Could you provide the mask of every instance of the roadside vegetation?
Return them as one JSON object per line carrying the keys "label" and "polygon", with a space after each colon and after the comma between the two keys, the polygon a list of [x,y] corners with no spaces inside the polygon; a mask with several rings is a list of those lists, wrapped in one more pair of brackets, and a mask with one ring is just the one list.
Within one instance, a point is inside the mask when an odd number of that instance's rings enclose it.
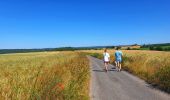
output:
{"label": "roadside vegetation", "polygon": [[143,49],[148,50],[162,51],[170,51],[170,43],[166,43],[164,44],[154,44],[146,45],[140,46],[142,47],[139,49],[143,50],[141,49],[145,50]]}
{"label": "roadside vegetation", "polygon": [[14,54],[10,54],[0,55],[0,69],[1,67],[0,74],[0,98],[4,100],[59,100],[88,100],[89,98],[88,94],[89,92],[89,62],[87,58],[83,53],[73,52],[42,52],[40,53],[36,53]]}
{"label": "roadside vegetation", "polygon": [[[151,51],[133,50],[123,50],[124,55],[123,58],[123,69],[143,79],[155,87],[159,88],[170,93],[170,52],[156,51]],[[91,55],[97,58],[102,59],[102,56],[103,50],[87,50],[89,51],[84,51],[82,52],[87,52]],[[115,50],[108,50],[111,55],[111,63],[114,64],[114,54]]]}

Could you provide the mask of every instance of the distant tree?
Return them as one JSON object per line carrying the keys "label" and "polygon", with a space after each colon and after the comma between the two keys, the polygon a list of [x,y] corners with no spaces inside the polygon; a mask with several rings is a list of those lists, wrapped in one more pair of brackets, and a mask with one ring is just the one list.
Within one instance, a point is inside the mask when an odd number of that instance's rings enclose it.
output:
{"label": "distant tree", "polygon": [[116,47],[116,49],[121,49],[121,46],[117,46],[119,47]]}
{"label": "distant tree", "polygon": [[113,49],[116,47],[114,46],[110,47]]}
{"label": "distant tree", "polygon": [[57,48],[54,50],[59,51],[72,51],[76,50],[76,48],[70,47],[60,47],[62,48]]}
{"label": "distant tree", "polygon": [[150,50],[154,50],[154,47],[152,46],[149,47]]}
{"label": "distant tree", "polygon": [[114,49],[116,47],[114,46],[107,46],[104,48],[110,49]]}
{"label": "distant tree", "polygon": [[131,50],[130,46],[129,48],[128,46],[127,50]]}
{"label": "distant tree", "polygon": [[144,44],[144,45],[141,46],[141,48],[147,48],[148,46]]}
{"label": "distant tree", "polygon": [[168,48],[165,48],[164,51],[169,51]]}
{"label": "distant tree", "polygon": [[134,44],[131,46],[138,46],[138,44]]}
{"label": "distant tree", "polygon": [[163,51],[163,48],[160,46],[159,46],[155,48],[156,49],[154,50]]}
{"label": "distant tree", "polygon": [[163,50],[167,51],[170,51],[170,47],[168,47]]}

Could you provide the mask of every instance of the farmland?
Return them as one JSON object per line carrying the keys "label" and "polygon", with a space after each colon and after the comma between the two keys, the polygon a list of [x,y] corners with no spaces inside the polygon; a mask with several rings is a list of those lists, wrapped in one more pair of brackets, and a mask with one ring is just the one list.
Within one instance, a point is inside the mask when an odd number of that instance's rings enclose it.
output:
{"label": "farmland", "polygon": [[[123,50],[124,55],[123,58],[123,69],[128,71],[133,74],[136,75],[141,78],[145,80],[149,83],[156,87],[164,90],[168,92],[170,92],[170,79],[169,81],[170,75],[170,52],[156,51],[151,51],[133,50]],[[102,56],[103,50],[90,50],[86,51],[82,51],[85,52],[91,53],[92,56],[102,59]],[[114,54],[115,50],[108,50],[108,51],[111,55],[111,63],[114,64]]]}
{"label": "farmland", "polygon": [[[7,54],[0,54],[0,65],[1,69],[0,74],[0,98],[5,99],[30,100],[28,99],[44,99],[48,100],[52,99],[61,100],[88,100],[89,98],[88,93],[89,95],[89,81],[90,77],[89,68],[89,62],[86,55],[89,54],[98,58],[102,59],[103,50],[82,50],[78,51],[68,51],[46,52],[29,53]],[[170,52],[154,51],[130,50],[123,50],[124,55],[123,58],[123,69],[145,80],[152,85],[164,90],[168,92],[170,91],[170,79],[169,81],[170,73]],[[109,49],[108,51],[111,55],[111,63],[114,64],[114,55],[115,50]]]}
{"label": "farmland", "polygon": [[88,60],[84,54],[76,52],[39,52],[37,53],[30,53],[10,54],[0,55],[0,68],[1,66],[0,75],[0,98],[6,100],[10,99],[17,100],[25,100],[34,99],[38,100],[43,99],[50,100],[55,98],[57,100],[81,100],[86,100],[89,98],[88,95],[89,89],[88,91],[89,83],[89,64]]}

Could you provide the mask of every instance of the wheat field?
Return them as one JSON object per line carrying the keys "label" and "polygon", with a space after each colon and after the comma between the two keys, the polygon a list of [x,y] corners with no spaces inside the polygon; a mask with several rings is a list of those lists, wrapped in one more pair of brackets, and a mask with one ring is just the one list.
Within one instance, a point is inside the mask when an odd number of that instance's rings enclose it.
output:
{"label": "wheat field", "polygon": [[88,95],[89,89],[88,91],[89,83],[89,62],[85,55],[81,53],[77,52],[41,52],[37,53],[32,53],[8,54],[0,55],[0,98],[4,100],[11,100],[9,99],[16,100],[53,100],[51,99],[60,100],[87,100],[89,99]]}
{"label": "wheat field", "polygon": [[[82,50],[84,51],[68,52],[47,52],[31,53],[9,54],[1,54],[0,57],[0,98],[4,100],[30,100],[34,99],[39,100],[49,100],[53,99],[58,100],[88,100],[89,98],[88,93],[89,95],[89,81],[90,77],[89,68],[89,62],[86,55],[89,54],[98,58],[102,59],[103,50]],[[153,51],[127,50],[123,50],[123,69],[128,71],[136,75],[145,80],[153,85],[158,87],[164,90],[170,92],[170,52]],[[114,64],[114,54],[115,50],[108,50],[111,56],[111,63]]]}

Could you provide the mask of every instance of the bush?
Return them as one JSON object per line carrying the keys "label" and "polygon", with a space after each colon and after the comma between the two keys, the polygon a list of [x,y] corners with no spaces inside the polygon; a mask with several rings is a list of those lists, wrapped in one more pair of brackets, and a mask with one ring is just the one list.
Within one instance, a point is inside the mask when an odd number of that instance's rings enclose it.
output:
{"label": "bush", "polygon": [[154,47],[152,46],[149,47],[150,50],[154,50]]}
{"label": "bush", "polygon": [[127,50],[131,50],[130,46],[129,48],[128,46]]}
{"label": "bush", "polygon": [[170,51],[170,47],[168,47],[163,50],[167,51]]}
{"label": "bush", "polygon": [[119,46],[117,47],[115,48],[117,49],[121,49],[123,47]]}
{"label": "bush", "polygon": [[163,51],[163,48],[159,46],[160,47],[156,47],[155,50],[162,51]]}

